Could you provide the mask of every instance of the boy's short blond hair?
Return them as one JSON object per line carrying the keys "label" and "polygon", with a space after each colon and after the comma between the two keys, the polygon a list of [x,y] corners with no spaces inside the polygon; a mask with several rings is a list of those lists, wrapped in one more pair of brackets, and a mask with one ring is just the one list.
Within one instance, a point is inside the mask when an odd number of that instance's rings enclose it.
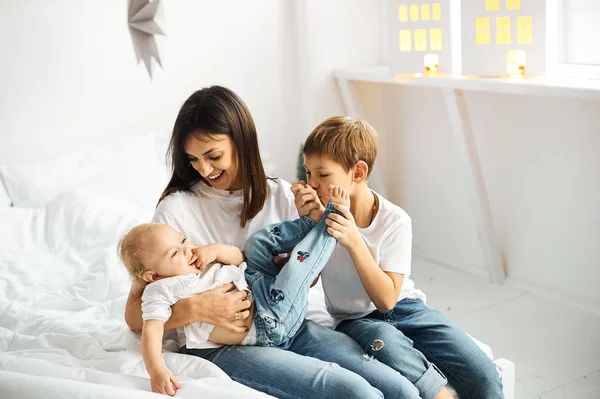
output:
{"label": "boy's short blond hair", "polygon": [[368,167],[367,179],[371,173],[377,156],[378,146],[378,135],[374,128],[366,121],[344,116],[338,116],[329,118],[320,124],[310,133],[305,142],[303,148],[303,154],[310,155],[324,156],[342,165],[348,171],[352,169],[359,161],[364,161]]}
{"label": "boy's short blond hair", "polygon": [[147,270],[144,264],[150,249],[148,243],[148,235],[152,234],[157,229],[157,224],[153,223],[147,223],[133,227],[120,241],[118,245],[118,255],[124,265],[132,278],[138,280],[142,280],[142,276]]}

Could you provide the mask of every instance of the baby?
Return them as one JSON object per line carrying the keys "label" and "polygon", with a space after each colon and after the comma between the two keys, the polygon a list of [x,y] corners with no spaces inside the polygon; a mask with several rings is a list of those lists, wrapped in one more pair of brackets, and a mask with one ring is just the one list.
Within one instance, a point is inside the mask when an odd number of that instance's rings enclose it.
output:
{"label": "baby", "polygon": [[[154,223],[136,226],[126,234],[119,244],[119,255],[132,277],[148,282],[142,297],[142,309],[144,322],[142,334],[142,352],[146,368],[151,377],[152,391],[161,393],[174,392],[171,383],[177,390],[180,385],[163,363],[161,356],[164,323],[171,317],[171,306],[179,300],[233,282],[238,290],[251,290],[253,301],[246,334],[239,334],[204,323],[192,323],[179,330],[180,338],[184,334],[187,348],[203,348],[220,345],[245,345],[276,346],[287,350],[306,315],[309,288],[329,259],[337,242],[327,231],[326,218],[330,212],[341,214],[332,206],[336,203],[349,206],[349,195],[342,187],[329,186],[329,202],[322,217],[317,210],[305,217],[268,226],[256,232],[247,239],[244,253],[234,245],[212,244],[196,248],[179,232],[167,225]],[[282,269],[273,262],[276,254],[292,252],[290,259]]]}

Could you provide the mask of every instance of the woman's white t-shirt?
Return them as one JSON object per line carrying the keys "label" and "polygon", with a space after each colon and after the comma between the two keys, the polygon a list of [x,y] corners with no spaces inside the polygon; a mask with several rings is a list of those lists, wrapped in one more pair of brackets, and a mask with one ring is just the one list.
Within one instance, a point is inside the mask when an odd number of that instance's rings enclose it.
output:
{"label": "woman's white t-shirt", "polygon": [[[269,194],[261,211],[252,219],[247,222],[243,229],[240,225],[240,218],[243,202],[243,195],[242,190],[232,191],[218,190],[201,181],[194,185],[191,191],[179,191],[169,195],[161,201],[156,210],[152,222],[168,224],[180,232],[195,245],[200,246],[215,243],[219,243],[233,245],[243,249],[247,239],[254,232],[268,225],[298,218],[298,213],[294,203],[294,197],[290,189],[290,184],[282,179],[268,179]],[[185,342],[183,329],[178,329],[177,334],[170,334],[168,338],[175,341],[182,346]],[[207,342],[206,347],[217,347],[220,346]]]}
{"label": "woman's white t-shirt", "polygon": [[298,213],[294,204],[294,197],[290,189],[290,183],[280,179],[268,179],[269,193],[263,208],[253,219],[249,220],[243,229],[240,225],[240,218],[243,202],[243,194],[241,190],[231,192],[226,190],[218,190],[201,181],[194,185],[191,191],[179,191],[171,194],[162,200],[156,209],[152,222],[168,224],[178,230],[195,245],[200,246],[215,243],[233,245],[243,249],[247,238],[257,230],[271,224],[298,218]]}

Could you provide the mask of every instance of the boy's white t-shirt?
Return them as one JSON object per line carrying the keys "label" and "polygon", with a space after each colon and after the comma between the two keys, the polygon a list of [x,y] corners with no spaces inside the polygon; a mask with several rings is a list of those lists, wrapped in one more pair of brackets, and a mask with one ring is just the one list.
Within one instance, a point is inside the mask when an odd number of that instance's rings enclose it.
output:
{"label": "boy's white t-shirt", "polygon": [[[405,211],[381,196],[375,193],[379,199],[379,209],[374,219],[369,227],[358,229],[375,260],[384,271],[404,274],[403,284],[398,300],[405,298],[416,298],[425,299],[424,293],[415,288],[414,282],[410,279],[411,268],[412,234],[411,219]],[[377,309],[367,294],[364,288],[348,251],[340,245],[337,245],[329,261],[321,274],[323,287],[328,311],[333,317],[336,326],[342,320],[360,318]]]}
{"label": "boy's white t-shirt", "polygon": [[[268,179],[269,193],[262,209],[255,217],[247,222],[243,229],[240,225],[240,218],[243,201],[243,194],[241,190],[231,192],[226,190],[218,190],[201,181],[194,185],[191,191],[179,191],[171,194],[162,200],[156,209],[152,222],[168,224],[179,231],[194,244],[198,246],[216,243],[234,245],[243,249],[248,238],[251,234],[268,225],[298,218],[298,213],[294,203],[294,197],[290,189],[290,184],[283,179]],[[178,329],[177,335],[171,335],[167,338],[175,340],[180,347],[186,342],[180,338],[184,335],[183,330]]]}

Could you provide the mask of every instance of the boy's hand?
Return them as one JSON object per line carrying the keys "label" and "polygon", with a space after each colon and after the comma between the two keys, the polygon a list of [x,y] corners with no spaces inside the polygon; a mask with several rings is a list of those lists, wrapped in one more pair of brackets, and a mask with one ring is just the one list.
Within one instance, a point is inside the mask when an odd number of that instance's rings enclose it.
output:
{"label": "boy's hand", "polygon": [[219,244],[210,244],[204,246],[193,248],[192,251],[193,255],[197,257],[196,264],[196,268],[202,271],[204,271],[214,263],[216,262],[219,255]]}
{"label": "boy's hand", "polygon": [[335,209],[342,213],[343,216],[335,213],[329,213],[325,222],[328,227],[327,232],[339,241],[337,242],[347,249],[354,248],[362,242],[362,238],[360,235],[353,216],[347,207],[339,204],[334,204]]}
{"label": "boy's hand", "polygon": [[295,198],[295,205],[298,211],[300,217],[307,216],[318,222],[322,216],[325,208],[321,202],[316,191],[309,185],[302,180],[291,186],[291,190]]}
{"label": "boy's hand", "polygon": [[180,388],[180,384],[170,371],[165,368],[163,368],[154,372],[150,375],[151,379],[151,383],[152,391],[158,393],[163,394],[167,394],[171,396],[175,396],[176,390]]}

